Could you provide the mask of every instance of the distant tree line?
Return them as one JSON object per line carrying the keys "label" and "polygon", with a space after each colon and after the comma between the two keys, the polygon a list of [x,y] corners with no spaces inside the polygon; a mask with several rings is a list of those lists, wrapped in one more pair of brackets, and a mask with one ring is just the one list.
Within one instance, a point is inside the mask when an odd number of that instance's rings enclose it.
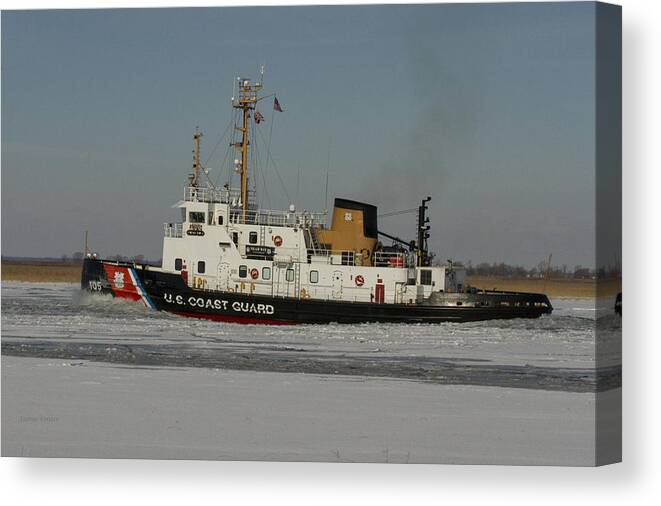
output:
{"label": "distant tree line", "polygon": [[581,279],[604,279],[621,277],[621,269],[619,265],[613,265],[596,269],[592,269],[581,265],[577,265],[572,268],[565,264],[561,266],[553,265],[548,265],[544,262],[540,262],[537,266],[530,268],[518,265],[510,265],[503,262],[497,263],[482,262],[478,264],[474,265],[469,261],[465,266],[468,275],[473,276],[507,278],[517,279],[528,278]]}
{"label": "distant tree line", "polygon": [[[125,262],[131,262],[137,264],[160,265],[161,261],[160,260],[152,260],[146,259],[145,255],[140,254],[132,256],[128,256],[120,254],[116,254],[103,258],[110,260]],[[82,264],[84,257],[84,252],[77,251],[69,255],[62,255],[61,260],[62,263],[73,264]]]}
{"label": "distant tree line", "polygon": [[61,259],[63,263],[67,263],[76,264],[82,263],[84,257],[84,253],[79,251],[78,252],[74,252],[71,256],[67,255],[62,255]]}

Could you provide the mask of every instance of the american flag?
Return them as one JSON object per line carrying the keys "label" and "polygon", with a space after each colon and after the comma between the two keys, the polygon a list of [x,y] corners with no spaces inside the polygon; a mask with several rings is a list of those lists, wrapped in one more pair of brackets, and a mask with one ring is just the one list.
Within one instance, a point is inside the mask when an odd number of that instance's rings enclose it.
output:
{"label": "american flag", "polygon": [[264,119],[263,115],[258,111],[255,111],[254,117],[255,121],[258,124],[265,120]]}
{"label": "american flag", "polygon": [[275,111],[282,112],[284,112],[283,111],[276,96],[275,98],[274,96],[274,103],[273,107]]}

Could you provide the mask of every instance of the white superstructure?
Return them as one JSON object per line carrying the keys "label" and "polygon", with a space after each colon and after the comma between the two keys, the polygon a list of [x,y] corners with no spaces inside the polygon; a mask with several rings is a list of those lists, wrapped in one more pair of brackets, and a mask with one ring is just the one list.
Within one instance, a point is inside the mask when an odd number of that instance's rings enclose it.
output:
{"label": "white superstructure", "polygon": [[244,215],[236,203],[236,191],[194,187],[186,187],[184,198],[174,206],[181,210],[182,222],[164,224],[163,270],[180,272],[193,288],[268,295],[279,297],[296,297],[374,302],[383,289],[383,303],[412,303],[428,297],[432,291],[460,292],[464,282],[464,268],[450,267],[415,266],[416,254],[406,251],[386,252],[374,251],[368,265],[360,251],[350,250],[335,251],[321,248],[316,241],[319,231],[325,229],[325,213],[253,210]]}
{"label": "white superstructure", "polygon": [[181,222],[164,224],[164,237],[162,270],[180,273],[189,286],[199,289],[295,298],[328,299],[357,302],[396,303],[420,303],[434,291],[454,292],[463,290],[465,271],[454,265],[431,267],[425,252],[426,233],[408,248],[383,247],[377,236],[375,206],[337,199],[330,226],[326,225],[327,213],[288,210],[280,211],[257,209],[254,197],[248,189],[248,154],[250,125],[261,85],[240,78],[238,98],[232,103],[241,113],[241,123],[234,126],[242,138],[233,144],[242,156],[234,162],[241,175],[241,188],[217,188],[208,182],[206,187],[201,184],[200,133],[196,130],[194,140],[193,172],[184,191],[184,198],[174,205],[181,210]]}

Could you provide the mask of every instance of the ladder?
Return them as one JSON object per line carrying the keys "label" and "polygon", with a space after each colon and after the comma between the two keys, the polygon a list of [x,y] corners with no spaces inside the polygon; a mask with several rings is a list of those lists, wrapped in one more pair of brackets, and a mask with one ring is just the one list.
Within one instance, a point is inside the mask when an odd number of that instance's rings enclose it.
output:
{"label": "ladder", "polygon": [[299,299],[301,298],[300,288],[301,288],[300,264],[299,261],[298,263],[297,261],[294,265],[294,271],[295,277],[294,281],[295,297]]}
{"label": "ladder", "polygon": [[316,229],[310,227],[307,230],[309,237],[310,244],[310,248],[315,255],[321,252],[322,249],[320,244],[317,238],[316,231]]}

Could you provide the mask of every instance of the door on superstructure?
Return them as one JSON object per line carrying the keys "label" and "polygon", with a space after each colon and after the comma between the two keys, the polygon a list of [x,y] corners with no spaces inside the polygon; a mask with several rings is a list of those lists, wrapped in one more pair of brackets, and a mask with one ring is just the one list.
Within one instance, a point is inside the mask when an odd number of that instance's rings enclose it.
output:
{"label": "door on superstructure", "polygon": [[333,271],[332,288],[332,297],[335,299],[342,299],[342,287],[343,275],[342,271]]}
{"label": "door on superstructure", "polygon": [[404,296],[406,285],[404,282],[396,282],[395,285],[395,303],[398,304],[402,304],[404,300]]}
{"label": "door on superstructure", "polygon": [[229,283],[230,267],[228,263],[220,263],[218,266],[218,281],[217,279],[218,290],[227,291],[229,287]]}

